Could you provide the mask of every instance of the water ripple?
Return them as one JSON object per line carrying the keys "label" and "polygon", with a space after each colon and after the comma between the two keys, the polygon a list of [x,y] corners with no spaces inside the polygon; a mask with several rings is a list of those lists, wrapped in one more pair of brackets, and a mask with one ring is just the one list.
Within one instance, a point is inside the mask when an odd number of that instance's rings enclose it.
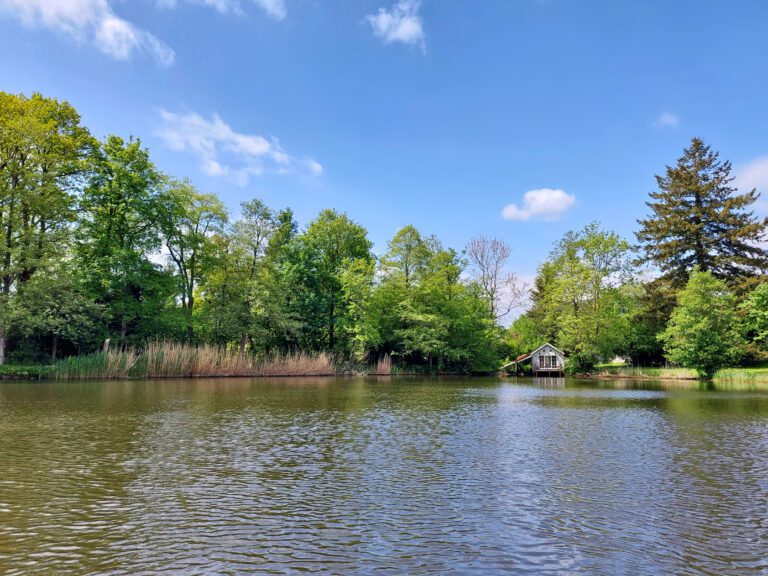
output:
{"label": "water ripple", "polygon": [[45,384],[3,384],[0,388],[0,574],[300,574],[687,574],[768,574],[768,394],[542,388],[472,381],[403,382],[319,379],[295,381],[235,380]]}

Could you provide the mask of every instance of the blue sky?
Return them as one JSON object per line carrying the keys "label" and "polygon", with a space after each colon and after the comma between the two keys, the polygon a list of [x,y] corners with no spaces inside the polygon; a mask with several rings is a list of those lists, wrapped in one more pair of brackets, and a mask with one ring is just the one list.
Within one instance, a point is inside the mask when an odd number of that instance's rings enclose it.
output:
{"label": "blue sky", "polygon": [[421,0],[0,0],[0,90],[28,93],[35,90],[72,102],[95,135],[139,136],[163,172],[190,179],[205,191],[217,192],[234,211],[241,200],[259,197],[275,208],[291,206],[302,224],[326,206],[342,210],[367,227],[378,252],[397,229],[409,223],[457,248],[480,233],[502,237],[514,247],[512,269],[529,278],[561,234],[596,219],[630,238],[654,184],[654,175],[675,160],[692,135],[700,136],[734,163],[740,185],[768,189],[768,2],[752,1]]}

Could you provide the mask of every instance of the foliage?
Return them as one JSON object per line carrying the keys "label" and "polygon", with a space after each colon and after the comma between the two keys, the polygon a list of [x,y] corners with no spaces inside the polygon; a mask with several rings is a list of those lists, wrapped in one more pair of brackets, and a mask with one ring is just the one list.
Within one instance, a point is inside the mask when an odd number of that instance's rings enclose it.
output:
{"label": "foliage", "polygon": [[24,379],[28,380],[33,379],[42,379],[49,378],[51,374],[51,366],[41,365],[0,365],[0,379],[6,379],[19,380]]}
{"label": "foliage", "polygon": [[534,305],[529,317],[540,326],[541,342],[550,340],[568,354],[591,358],[591,362],[611,357],[624,347],[634,304],[633,294],[630,289],[631,269],[628,243],[613,232],[603,231],[596,222],[577,232],[568,232],[556,246],[548,260],[541,268],[535,285]]}
{"label": "foliage", "polygon": [[755,341],[764,345],[768,343],[768,283],[764,282],[756,287],[749,295],[747,299],[743,302],[742,307],[746,316],[746,327]]}
{"label": "foliage", "polygon": [[536,349],[545,342],[550,341],[541,332],[537,323],[533,316],[530,313],[519,316],[506,331],[506,340],[510,350],[509,358],[514,359],[521,355],[529,353]]}
{"label": "foliage", "polygon": [[593,355],[577,352],[570,355],[567,359],[565,368],[566,374],[571,375],[588,374],[593,372],[595,368],[595,358]]}
{"label": "foliage", "polygon": [[[539,268],[531,293],[510,270],[511,248],[503,239],[480,236],[471,239],[463,253],[446,246],[437,238],[408,225],[397,232],[377,260],[365,228],[342,213],[326,209],[301,230],[290,209],[274,210],[255,198],[246,200],[233,220],[218,195],[201,193],[192,183],[162,174],[140,140],[111,135],[99,142],[91,136],[70,104],[36,94],[29,97],[0,93],[0,366],[7,359],[28,364],[56,361],[57,374],[88,377],[257,373],[311,372],[311,366],[374,367],[384,373],[494,372],[503,362],[551,341],[570,355],[569,371],[589,371],[594,363],[620,354],[635,363],[661,365],[668,360],[700,365],[706,375],[715,368],[707,357],[724,342],[721,362],[733,362],[741,346],[736,340],[736,298],[747,329],[751,359],[764,358],[768,344],[768,288],[763,283],[768,255],[760,245],[766,222],[751,215],[757,192],[738,194],[731,185],[730,166],[696,138],[680,159],[661,176],[638,235],[644,261],[657,266],[663,276],[643,282],[631,265],[629,243],[596,223],[566,234]],[[677,294],[696,265],[731,284],[735,296],[716,286],[685,292],[675,309]],[[501,327],[530,294],[530,308],[506,328]]]}
{"label": "foliage", "polygon": [[310,223],[305,232],[296,238],[292,252],[291,267],[296,290],[293,304],[297,316],[304,320],[304,330],[303,347],[311,349],[324,348],[331,351],[349,353],[353,350],[350,311],[350,302],[345,298],[342,281],[345,270],[356,261],[371,262],[373,257],[366,230],[345,215],[332,210],[323,210],[317,218]]}
{"label": "foliage", "polygon": [[678,294],[677,306],[673,312],[668,327],[659,337],[664,344],[664,349],[669,360],[682,366],[695,369],[702,378],[711,379],[719,368],[730,365],[739,359],[743,342],[739,329],[735,308],[735,298],[728,290],[724,282],[718,279],[709,271],[700,271],[695,267],[684,289]]}
{"label": "foliage", "polygon": [[171,182],[159,197],[158,206],[159,224],[170,260],[174,266],[180,289],[180,298],[186,326],[186,341],[191,344],[194,340],[194,323],[193,318],[196,287],[205,275],[206,267],[205,259],[210,256],[213,250],[212,235],[221,231],[227,219],[226,209],[223,204],[215,195],[199,193],[189,182]]}
{"label": "foliage", "polygon": [[84,160],[94,142],[87,130],[81,126],[79,116],[73,107],[67,103],[35,94],[28,98],[0,92],[0,254],[0,364],[4,363],[9,314],[18,288],[30,280],[41,267],[64,256],[70,235],[69,223],[74,219],[74,190],[84,170]]}
{"label": "foliage", "polygon": [[658,337],[666,328],[676,301],[676,292],[670,281],[663,278],[657,278],[637,286],[633,288],[636,304],[630,318],[626,344],[619,352],[635,365],[645,366],[662,365],[665,361],[662,344]]}
{"label": "foliage", "polygon": [[159,199],[163,178],[150,159],[148,150],[137,140],[126,141],[116,136],[111,136],[97,146],[89,159],[88,177],[79,198],[79,218],[76,231],[76,249],[77,267],[87,290],[106,313],[102,332],[116,336],[117,343],[122,346],[140,341],[156,332],[155,320],[160,317],[174,294],[173,280],[150,257],[159,250],[162,241],[159,224]]}
{"label": "foliage", "polygon": [[664,175],[656,177],[659,190],[651,193],[652,201],[648,203],[653,216],[639,221],[641,228],[636,235],[644,251],[641,261],[653,263],[677,286],[682,286],[694,267],[707,271],[735,286],[741,281],[754,275],[768,266],[768,252],[759,245],[764,236],[767,219],[757,219],[749,210],[758,201],[758,192],[754,190],[739,194],[732,185],[731,164],[727,161],[721,162],[716,153],[699,138],[694,138],[674,166],[668,166]]}
{"label": "foliage", "polygon": [[99,328],[103,318],[103,307],[92,300],[73,270],[62,268],[37,272],[18,292],[10,315],[11,324],[26,337],[43,337],[50,336],[52,340],[51,357],[56,360],[59,342],[64,341],[79,347],[91,347],[97,344],[102,334]]}

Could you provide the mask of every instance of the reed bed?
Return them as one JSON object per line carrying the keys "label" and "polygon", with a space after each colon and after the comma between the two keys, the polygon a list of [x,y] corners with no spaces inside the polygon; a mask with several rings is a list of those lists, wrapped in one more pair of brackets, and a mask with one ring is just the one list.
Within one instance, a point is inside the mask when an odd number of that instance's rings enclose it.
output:
{"label": "reed bed", "polygon": [[98,353],[64,359],[53,366],[52,375],[58,379],[93,379],[215,377],[258,376],[316,376],[335,375],[337,371],[333,356],[326,353],[313,354],[301,353],[275,354],[262,358],[215,346],[187,346],[172,342],[150,342],[141,351],[133,348]]}
{"label": "reed bed", "polygon": [[[694,381],[699,380],[694,370],[676,367],[660,367],[656,368],[625,366],[604,366],[599,369],[598,376],[606,378],[649,380],[665,380]],[[768,388],[768,368],[764,367],[754,368],[744,367],[720,369],[716,374],[709,385],[717,389],[758,389]]]}
{"label": "reed bed", "polygon": [[113,379],[128,378],[135,366],[139,357],[138,353],[132,349],[122,351],[115,351],[101,352],[83,356],[71,357],[58,361],[52,368],[52,375],[58,379]]}
{"label": "reed bed", "polygon": [[697,379],[696,371],[690,369],[669,367],[659,368],[632,366],[606,366],[599,368],[598,375],[616,378],[641,378],[664,379],[689,380],[693,380]]}
{"label": "reed bed", "polygon": [[369,372],[370,375],[392,375],[392,362],[391,357],[388,353],[378,359],[375,365],[372,366]]}

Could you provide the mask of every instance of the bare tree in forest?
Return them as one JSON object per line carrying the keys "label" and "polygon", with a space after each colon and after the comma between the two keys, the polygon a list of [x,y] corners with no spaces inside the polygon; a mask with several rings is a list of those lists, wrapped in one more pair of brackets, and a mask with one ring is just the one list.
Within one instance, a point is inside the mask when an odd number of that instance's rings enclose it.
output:
{"label": "bare tree in forest", "polygon": [[490,304],[492,313],[495,319],[499,321],[506,317],[515,309],[523,305],[529,292],[527,284],[523,282],[513,273],[509,272],[505,269],[511,253],[511,247],[501,239],[481,235],[472,238],[467,246],[467,252],[474,280],[478,283]]}

